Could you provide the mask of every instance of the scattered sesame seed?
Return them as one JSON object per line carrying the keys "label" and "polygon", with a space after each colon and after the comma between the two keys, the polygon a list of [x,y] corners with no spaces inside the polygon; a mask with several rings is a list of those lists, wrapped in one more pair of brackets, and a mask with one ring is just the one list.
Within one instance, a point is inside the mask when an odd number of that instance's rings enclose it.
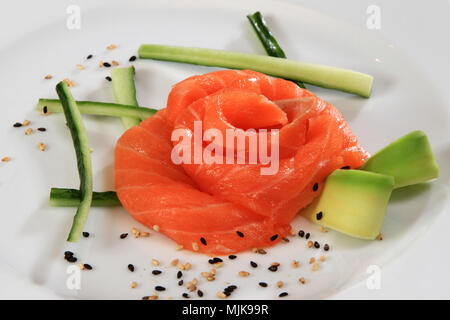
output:
{"label": "scattered sesame seed", "polygon": [[92,270],[92,266],[90,264],[86,264],[85,262],[84,267],[86,270]]}
{"label": "scattered sesame seed", "polygon": [[179,259],[176,259],[172,260],[170,264],[172,265],[170,266],[175,266],[179,263]]}
{"label": "scattered sesame seed", "polygon": [[135,281],[134,280],[131,284],[131,288],[133,288],[133,289],[137,287],[137,282]]}
{"label": "scattered sesame seed", "polygon": [[7,156],[5,157],[4,157],[0,160],[3,162],[9,162],[11,159],[11,157]]}
{"label": "scattered sesame seed", "polygon": [[299,262],[297,260],[293,260],[291,264],[293,268],[298,268],[299,266]]}
{"label": "scattered sesame seed", "polygon": [[111,67],[111,64],[107,62],[103,62],[103,66],[106,67]]}
{"label": "scattered sesame seed", "polygon": [[377,238],[379,240],[383,240],[383,235],[384,234],[380,233]]}
{"label": "scattered sesame seed", "polygon": [[69,87],[73,87],[75,86],[74,82],[69,79],[70,78],[66,78],[63,80],[67,85]]}
{"label": "scattered sesame seed", "polygon": [[85,269],[84,264],[80,263],[78,265],[80,269],[80,270],[84,270]]}
{"label": "scattered sesame seed", "polygon": [[318,182],[314,183],[313,188],[313,190],[315,193],[318,189],[318,183],[316,183]]}
{"label": "scattered sesame seed", "polygon": [[238,231],[236,231],[237,235],[242,238],[244,237],[244,234],[242,232]]}
{"label": "scattered sesame seed", "polygon": [[185,281],[181,280],[179,282],[178,280],[178,285],[181,286],[182,286],[184,282]]}
{"label": "scattered sesame seed", "polygon": [[308,248],[312,248],[313,246],[314,245],[312,241],[308,241]]}
{"label": "scattered sesame seed", "polygon": [[296,232],[292,227],[289,232],[289,233],[291,236],[295,236],[296,234]]}
{"label": "scattered sesame seed", "polygon": [[287,292],[283,292],[279,294],[279,297],[284,297],[288,295],[288,293]]}
{"label": "scattered sesame seed", "polygon": [[325,233],[329,231],[324,227],[322,226],[319,226],[319,228],[320,232]]}
{"label": "scattered sesame seed", "polygon": [[135,268],[133,264],[128,264],[128,266],[127,266],[129,270],[129,271],[134,272],[135,270]]}
{"label": "scattered sesame seed", "polygon": [[119,65],[119,62],[115,61],[117,60],[112,60],[112,65],[117,66]]}
{"label": "scattered sesame seed", "polygon": [[200,240],[201,243],[206,246],[207,244],[206,240],[204,239],[206,238],[201,237]]}
{"label": "scattered sesame seed", "polygon": [[158,260],[154,259],[152,259],[152,264],[155,266],[159,266],[160,264],[160,262]]}
{"label": "scattered sesame seed", "polygon": [[278,271],[278,266],[274,265],[270,265],[272,266],[268,267],[268,270],[274,272]]}
{"label": "scattered sesame seed", "polygon": [[44,106],[42,110],[43,115],[44,114],[47,114],[48,112],[48,107],[46,106]]}
{"label": "scattered sesame seed", "polygon": [[158,291],[164,291],[167,289],[165,287],[161,286],[155,286],[155,290]]}
{"label": "scattered sesame seed", "polygon": [[118,47],[117,46],[116,44],[111,44],[108,46],[107,47],[108,50],[112,50]]}
{"label": "scattered sesame seed", "polygon": [[46,148],[44,144],[45,143],[39,143],[38,146],[41,151],[45,151],[45,147]]}
{"label": "scattered sesame seed", "polygon": [[327,244],[324,245],[324,250],[327,251],[330,249],[329,245]]}
{"label": "scattered sesame seed", "polygon": [[124,233],[120,235],[120,239],[125,239],[128,235],[128,233]]}
{"label": "scattered sesame seed", "polygon": [[217,292],[217,297],[221,298],[222,299],[226,298],[228,296],[223,292]]}
{"label": "scattered sesame seed", "polygon": [[192,265],[188,262],[184,264],[184,270],[190,270],[192,266]]}
{"label": "scattered sesame seed", "polygon": [[258,249],[257,252],[259,254],[261,254],[264,255],[268,253],[263,249]]}
{"label": "scattered sesame seed", "polygon": [[102,59],[99,63],[99,66],[100,68],[104,66],[104,63]]}
{"label": "scattered sesame seed", "polygon": [[231,260],[233,260],[237,258],[237,256],[235,255],[230,255],[227,257]]}
{"label": "scattered sesame seed", "polygon": [[305,284],[306,282],[304,278],[302,276],[299,280],[299,281],[301,284]]}
{"label": "scattered sesame seed", "polygon": [[214,263],[214,266],[217,268],[221,268],[219,267],[223,266],[223,262],[218,262]]}
{"label": "scattered sesame seed", "polygon": [[276,234],[270,237],[270,241],[274,241],[278,238],[278,234]]}
{"label": "scattered sesame seed", "polygon": [[69,251],[65,251],[64,254],[65,257],[72,256],[73,256],[73,252]]}
{"label": "scattered sesame seed", "polygon": [[312,269],[312,271],[317,271],[319,268],[319,264],[318,263],[314,263]]}
{"label": "scattered sesame seed", "polygon": [[298,233],[299,236],[303,238],[305,236],[305,232],[302,230],[301,229]]}
{"label": "scattered sesame seed", "polygon": [[110,76],[106,76],[105,79],[108,81],[112,81],[112,78]]}
{"label": "scattered sesame seed", "polygon": [[18,127],[22,127],[22,123],[17,122],[13,124],[13,127],[17,128]]}
{"label": "scattered sesame seed", "polygon": [[185,298],[190,298],[190,295],[186,293],[184,293],[181,295]]}
{"label": "scattered sesame seed", "polygon": [[160,231],[160,227],[158,225],[154,225],[153,228],[154,231],[159,232]]}
{"label": "scattered sesame seed", "polygon": [[324,262],[326,259],[326,255],[323,255],[318,259],[322,262]]}
{"label": "scattered sesame seed", "polygon": [[181,270],[185,270],[185,266],[181,263],[178,263],[177,266],[178,269]]}
{"label": "scattered sesame seed", "polygon": [[76,66],[78,70],[83,70],[85,67],[83,65],[79,64],[76,65]]}
{"label": "scattered sesame seed", "polygon": [[88,60],[92,58],[93,56],[94,55],[90,54],[85,58]]}
{"label": "scattered sesame seed", "polygon": [[198,251],[199,249],[198,244],[196,242],[192,242],[192,248],[194,251]]}
{"label": "scattered sesame seed", "polygon": [[183,250],[184,246],[182,245],[177,245],[176,250],[178,251]]}
{"label": "scattered sesame seed", "polygon": [[[141,235],[141,237],[149,237],[150,235],[150,233],[148,232],[142,232]],[[92,149],[90,151],[92,154]]]}
{"label": "scattered sesame seed", "polygon": [[153,270],[152,273],[154,275],[158,275],[162,273],[162,271],[158,270]]}
{"label": "scattered sesame seed", "polygon": [[281,240],[287,243],[291,242],[290,241],[288,238],[284,237],[282,237]]}
{"label": "scattered sesame seed", "polygon": [[310,238],[310,233],[306,233],[305,238],[308,239]]}
{"label": "scattered sesame seed", "polygon": [[72,256],[68,256],[64,258],[69,262],[73,263],[77,261],[77,258]]}
{"label": "scattered sesame seed", "polygon": [[46,75],[44,78],[47,80],[51,79],[54,77],[51,75]]}
{"label": "scattered sesame seed", "polygon": [[129,62],[132,62],[136,60],[137,58],[137,57],[133,55],[133,57],[132,55],[129,59]]}
{"label": "scattered sesame seed", "polygon": [[22,126],[28,126],[31,122],[28,120],[24,120],[22,124]]}
{"label": "scattered sesame seed", "polygon": [[317,220],[321,220],[323,215],[322,211],[320,211],[320,212],[316,214],[316,218]]}
{"label": "scattered sesame seed", "polygon": [[90,236],[90,233],[88,232],[84,232],[82,233],[83,237],[85,237],[86,238]]}
{"label": "scattered sesame seed", "polygon": [[314,247],[318,249],[319,247],[320,249],[320,244],[316,241],[314,243]]}
{"label": "scattered sesame seed", "polygon": [[280,263],[276,262],[274,262],[270,265],[273,266],[278,266],[276,267],[280,266]]}
{"label": "scattered sesame seed", "polygon": [[177,279],[180,279],[183,275],[182,271],[178,271],[177,274]]}
{"label": "scattered sesame seed", "polygon": [[278,281],[277,283],[277,287],[280,288],[282,288],[284,284],[282,281]]}
{"label": "scattered sesame seed", "polygon": [[257,268],[258,267],[257,263],[253,262],[255,261],[250,261],[250,265],[254,268]]}
{"label": "scattered sesame seed", "polygon": [[44,132],[46,131],[46,128],[42,127],[40,127],[36,129],[39,131]]}
{"label": "scattered sesame seed", "polygon": [[239,276],[244,277],[246,277],[250,275],[250,273],[246,271],[241,271],[237,274],[239,274]]}
{"label": "scattered sesame seed", "polygon": [[203,297],[204,294],[203,293],[201,290],[198,290],[197,293],[199,297]]}
{"label": "scattered sesame seed", "polygon": [[28,128],[25,132],[25,135],[29,135],[33,132],[32,128]]}
{"label": "scattered sesame seed", "polygon": [[309,263],[309,264],[313,264],[315,262],[315,258],[314,257],[310,258]]}
{"label": "scattered sesame seed", "polygon": [[264,287],[264,288],[268,286],[269,285],[265,282],[259,282],[259,286]]}

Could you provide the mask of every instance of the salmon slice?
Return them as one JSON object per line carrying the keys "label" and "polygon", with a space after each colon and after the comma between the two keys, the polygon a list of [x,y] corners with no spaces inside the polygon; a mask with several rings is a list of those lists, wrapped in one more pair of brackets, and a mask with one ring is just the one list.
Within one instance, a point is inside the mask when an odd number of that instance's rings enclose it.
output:
{"label": "salmon slice", "polygon": [[[300,88],[292,82],[248,70],[225,70],[187,78],[174,86],[168,97],[167,108],[124,133],[117,143],[115,157],[115,182],[117,194],[123,206],[136,220],[149,227],[159,225],[160,231],[188,249],[210,254],[227,254],[255,247],[262,247],[274,244],[289,232],[292,219],[321,192],[326,177],[336,169],[346,166],[357,168],[368,158],[368,154],[360,147],[356,138],[337,109],[306,90]],[[227,132],[236,133],[244,130],[248,133],[243,147],[232,146],[232,159],[227,153],[231,148],[222,141],[204,141],[197,147],[191,139],[191,150],[200,147],[200,161],[206,150],[223,163],[194,162],[199,158],[193,153],[187,156],[191,163],[174,164],[170,154],[179,141],[171,141],[171,134],[176,128],[190,137],[194,133],[196,120],[201,124],[201,134],[207,134],[212,128],[226,137]],[[270,175],[261,175],[261,170],[269,166],[260,155],[258,146],[258,155],[254,163],[237,161],[250,159],[251,141],[268,141],[266,153],[271,153],[271,135],[278,139],[279,155],[278,170]],[[267,128],[268,132],[256,131]]]}

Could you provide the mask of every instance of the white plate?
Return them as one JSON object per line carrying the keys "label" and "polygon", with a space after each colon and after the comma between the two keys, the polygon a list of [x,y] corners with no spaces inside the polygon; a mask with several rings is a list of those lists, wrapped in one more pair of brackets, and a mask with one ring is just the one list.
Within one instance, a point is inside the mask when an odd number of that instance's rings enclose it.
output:
{"label": "white plate", "polygon": [[[284,290],[294,299],[327,297],[363,279],[370,265],[382,266],[391,261],[431,226],[434,218],[448,207],[449,177],[442,165],[448,161],[449,134],[449,114],[433,84],[421,70],[400,51],[376,34],[314,11],[287,4],[277,4],[267,1],[249,2],[239,5],[205,1],[155,1],[148,3],[128,1],[126,5],[113,4],[82,12],[82,26],[80,30],[68,30],[63,19],[29,34],[0,53],[0,61],[3,113],[0,119],[2,153],[12,156],[13,161],[0,164],[0,198],[4,215],[0,240],[0,261],[64,297],[133,299],[152,294],[155,285],[164,285],[168,290],[160,294],[160,298],[179,298],[186,290],[176,285],[176,270],[168,264],[174,258],[190,262],[194,267],[184,275],[185,282],[198,277],[206,298],[215,298],[215,293],[231,282],[239,287],[230,298],[243,299],[272,299]],[[110,85],[104,78],[109,70],[97,68],[99,60],[118,60],[123,66],[142,42],[206,47],[264,54],[263,50],[244,17],[256,8],[265,13],[270,26],[290,58],[349,68],[372,74],[375,78],[373,94],[369,100],[309,86],[313,92],[335,105],[343,114],[364,147],[373,152],[409,131],[421,128],[428,134],[444,174],[442,179],[427,185],[401,189],[393,194],[383,228],[384,240],[372,242],[360,241],[332,232],[320,233],[317,227],[298,217],[292,225],[311,232],[314,239],[331,245],[326,261],[314,274],[308,264],[309,257],[318,257],[324,252],[307,248],[305,239],[291,238],[291,243],[269,248],[266,256],[242,252],[234,262],[226,259],[214,282],[205,282],[198,273],[208,270],[208,257],[183,251],[176,251],[173,241],[152,232],[151,238],[119,240],[119,235],[138,225],[121,209],[92,209],[86,230],[91,232],[91,237],[69,246],[65,241],[75,209],[47,207],[49,187],[77,187],[78,180],[72,144],[62,115],[42,116],[33,109],[38,97],[56,97],[54,87],[58,80],[68,77],[77,84],[72,91],[78,100],[113,101]],[[215,70],[211,68],[155,61],[136,61],[138,100],[144,106],[164,106],[171,85],[190,75]],[[123,130],[117,119],[85,117],[93,153],[95,190],[107,190],[113,187],[113,146]],[[71,249],[81,261],[92,264],[95,270],[81,273],[81,290],[69,289],[66,284],[68,264],[61,258],[65,249]],[[31,128],[46,127],[48,131],[25,136],[23,128],[12,128],[13,122],[32,120]],[[160,259],[163,275],[152,276],[151,258]],[[267,266],[275,260],[283,264],[277,273],[267,272]],[[244,279],[237,276],[239,270],[250,270],[251,276]],[[294,258],[302,263],[299,269],[294,269],[289,265]],[[36,145],[42,141],[49,147],[41,153]],[[111,42],[120,46],[111,52],[105,48]],[[259,281],[267,281],[270,287],[263,289],[258,286]],[[274,285],[279,279],[285,282],[284,288],[279,289]],[[137,267],[133,274],[126,269],[130,262]],[[86,65],[86,70],[76,70],[77,62]],[[253,270],[249,265],[251,259],[260,266]],[[301,275],[308,283],[302,286],[297,281]],[[131,281],[138,281],[138,288],[130,289]],[[87,62],[84,58],[91,52],[95,57]],[[53,80],[42,79],[47,74],[53,74]]]}

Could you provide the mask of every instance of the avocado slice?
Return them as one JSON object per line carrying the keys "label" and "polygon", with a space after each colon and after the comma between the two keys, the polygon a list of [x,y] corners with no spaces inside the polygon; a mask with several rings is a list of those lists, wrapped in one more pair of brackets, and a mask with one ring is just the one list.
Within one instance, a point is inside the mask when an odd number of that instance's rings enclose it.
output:
{"label": "avocado slice", "polygon": [[389,199],[394,186],[394,178],[390,176],[380,174],[366,171],[354,170],[344,170],[340,169],[334,171],[326,180],[322,194],[318,197],[307,207],[303,210],[301,214],[312,221],[329,228],[357,238],[372,240],[376,238],[380,233]]}
{"label": "avocado slice", "polygon": [[395,180],[395,188],[399,188],[405,186],[425,182],[438,177],[439,173],[439,169],[437,163],[427,136],[423,131],[418,130],[408,134],[395,141],[379,151],[365,162],[365,164],[359,169],[383,174],[393,176]]}

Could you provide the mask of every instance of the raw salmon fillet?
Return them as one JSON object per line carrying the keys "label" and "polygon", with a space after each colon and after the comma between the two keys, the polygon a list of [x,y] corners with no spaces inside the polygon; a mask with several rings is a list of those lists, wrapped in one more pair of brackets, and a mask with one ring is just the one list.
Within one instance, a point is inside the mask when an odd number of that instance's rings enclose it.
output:
{"label": "raw salmon fillet", "polygon": [[[228,254],[255,247],[264,247],[276,243],[290,231],[290,224],[296,213],[310,203],[321,192],[325,178],[336,169],[346,166],[357,169],[369,156],[361,147],[340,113],[331,105],[291,82],[248,70],[227,70],[191,77],[175,85],[168,97],[167,107],[137,126],[127,130],[117,142],[115,154],[115,182],[117,194],[124,208],[138,221],[151,228],[155,225],[159,225],[160,231],[188,249],[209,254]],[[216,142],[224,157],[223,164],[200,162],[196,164],[192,153],[191,163],[178,165],[171,161],[171,152],[177,141],[171,142],[172,130],[177,129],[192,133],[194,129],[194,121],[201,121],[203,131],[214,128],[226,135],[226,130],[277,129],[279,144],[279,170],[272,175],[261,175],[261,169],[269,166],[257,159],[257,163],[225,164],[226,145]],[[254,131],[255,140],[269,139],[270,134]],[[247,144],[242,154],[248,161],[249,151]],[[202,153],[208,144],[202,143]]]}

